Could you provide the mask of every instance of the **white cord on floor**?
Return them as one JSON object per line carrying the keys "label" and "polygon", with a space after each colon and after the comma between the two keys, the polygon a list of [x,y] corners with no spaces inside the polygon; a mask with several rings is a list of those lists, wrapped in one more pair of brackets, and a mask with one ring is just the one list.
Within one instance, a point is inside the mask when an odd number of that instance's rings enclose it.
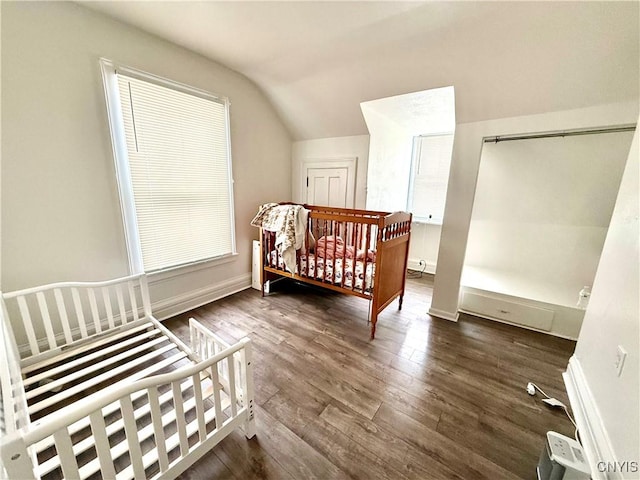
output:
{"label": "white cord on floor", "polygon": [[[574,437],[579,443],[578,434],[578,428],[576,423],[569,411],[566,405],[565,405],[558,401],[561,405],[565,412],[567,416],[573,425],[575,429]],[[553,397],[551,397],[545,393],[542,389],[535,384],[531,382],[529,383],[547,399],[551,399]]]}

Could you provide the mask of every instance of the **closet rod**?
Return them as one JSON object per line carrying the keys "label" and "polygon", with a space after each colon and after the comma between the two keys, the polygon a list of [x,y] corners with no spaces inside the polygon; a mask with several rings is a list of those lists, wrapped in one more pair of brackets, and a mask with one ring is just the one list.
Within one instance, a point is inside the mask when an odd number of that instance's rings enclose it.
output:
{"label": "closet rod", "polygon": [[547,138],[560,137],[564,137],[580,135],[584,135],[608,133],[612,133],[633,131],[637,128],[634,124],[629,126],[625,126],[608,128],[593,129],[574,131],[557,132],[542,134],[536,134],[517,136],[508,136],[502,137],[498,136],[485,138],[484,143],[496,143],[506,141]]}

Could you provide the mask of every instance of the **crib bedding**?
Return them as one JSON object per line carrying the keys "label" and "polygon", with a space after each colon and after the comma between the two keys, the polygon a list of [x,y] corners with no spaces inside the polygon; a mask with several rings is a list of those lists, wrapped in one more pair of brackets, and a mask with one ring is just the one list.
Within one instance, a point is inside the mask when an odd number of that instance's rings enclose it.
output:
{"label": "crib bedding", "polygon": [[[344,270],[344,287],[348,288],[352,288],[354,284],[353,280],[355,276],[355,289],[362,291],[364,282],[364,291],[371,291],[373,287],[373,280],[375,272],[375,264],[367,260],[365,269],[365,261],[346,258],[326,259],[321,256],[316,257],[312,252],[308,255],[300,254],[300,272],[297,265],[295,269],[295,274],[317,279],[342,286],[343,272]],[[274,249],[268,257],[270,265],[281,269],[285,268],[282,256]]]}

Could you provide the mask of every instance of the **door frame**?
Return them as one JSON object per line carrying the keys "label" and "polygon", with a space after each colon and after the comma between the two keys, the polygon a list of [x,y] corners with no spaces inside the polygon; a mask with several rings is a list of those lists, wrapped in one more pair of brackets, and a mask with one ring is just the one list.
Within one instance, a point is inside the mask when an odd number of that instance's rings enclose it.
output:
{"label": "door frame", "polygon": [[301,163],[300,176],[300,190],[303,203],[307,203],[306,201],[308,192],[307,189],[307,173],[310,168],[347,168],[346,208],[354,208],[355,200],[356,170],[358,157],[352,157],[312,158],[303,159]]}

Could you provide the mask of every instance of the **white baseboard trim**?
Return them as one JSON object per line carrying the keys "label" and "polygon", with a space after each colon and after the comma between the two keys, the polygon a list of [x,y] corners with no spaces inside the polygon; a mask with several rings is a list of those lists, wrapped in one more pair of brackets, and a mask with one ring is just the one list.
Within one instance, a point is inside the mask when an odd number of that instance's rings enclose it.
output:
{"label": "white baseboard trim", "polygon": [[[407,267],[409,270],[421,272],[424,267],[419,263],[421,259],[415,258],[416,259],[409,258],[407,262]],[[424,273],[435,275],[436,271],[436,264],[431,262],[426,262]]]}
{"label": "white baseboard trim", "polygon": [[459,316],[458,312],[452,313],[437,309],[431,308],[428,310],[429,315],[439,318],[455,322],[459,321],[458,320]]}
{"label": "white baseboard trim", "polygon": [[152,302],[152,310],[155,317],[159,320],[164,320],[214,301],[241,291],[251,287],[252,279],[251,273],[246,273],[218,283],[196,290],[191,291],[156,302]]}
{"label": "white baseboard trim", "polygon": [[605,427],[579,361],[576,357],[571,356],[567,369],[563,376],[569,399],[580,434],[581,439],[587,458],[593,480],[615,480],[624,478],[620,472],[601,472],[598,468],[598,462],[616,462],[615,456]]}

